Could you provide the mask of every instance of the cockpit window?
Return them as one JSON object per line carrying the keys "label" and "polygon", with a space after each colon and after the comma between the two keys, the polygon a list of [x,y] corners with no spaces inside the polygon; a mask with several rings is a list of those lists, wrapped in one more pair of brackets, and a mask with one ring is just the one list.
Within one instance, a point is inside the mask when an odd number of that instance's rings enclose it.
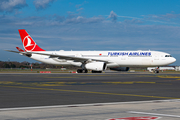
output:
{"label": "cockpit window", "polygon": [[165,55],[165,57],[173,57],[170,55]]}

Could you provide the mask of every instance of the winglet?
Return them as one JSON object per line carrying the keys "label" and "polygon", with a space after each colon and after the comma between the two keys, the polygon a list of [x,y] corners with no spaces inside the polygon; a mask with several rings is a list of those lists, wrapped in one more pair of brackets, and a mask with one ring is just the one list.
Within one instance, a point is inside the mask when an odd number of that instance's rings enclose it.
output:
{"label": "winglet", "polygon": [[19,52],[25,52],[25,51],[18,47],[16,47]]}
{"label": "winglet", "polygon": [[46,51],[44,50],[38,46],[28,33],[27,33],[25,29],[20,29],[18,30],[23,44],[23,48],[24,46],[25,51]]}

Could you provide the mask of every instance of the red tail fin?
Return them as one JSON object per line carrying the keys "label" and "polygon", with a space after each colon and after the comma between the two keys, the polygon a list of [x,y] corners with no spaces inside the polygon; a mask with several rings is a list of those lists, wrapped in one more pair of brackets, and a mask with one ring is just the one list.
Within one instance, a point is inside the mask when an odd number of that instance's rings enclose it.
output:
{"label": "red tail fin", "polygon": [[22,48],[16,47],[19,52],[24,52],[24,50],[20,49]]}
{"label": "red tail fin", "polygon": [[20,29],[19,32],[23,45],[23,46],[26,52],[27,51],[46,51],[44,50],[38,46],[28,33],[27,33],[25,29]]}

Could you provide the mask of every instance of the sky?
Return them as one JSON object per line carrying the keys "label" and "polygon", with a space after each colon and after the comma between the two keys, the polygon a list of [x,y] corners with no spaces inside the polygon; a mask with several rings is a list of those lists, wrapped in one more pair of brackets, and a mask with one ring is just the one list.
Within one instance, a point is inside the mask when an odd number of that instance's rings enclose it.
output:
{"label": "sky", "polygon": [[18,31],[18,29],[26,29],[26,30],[40,47],[48,51],[69,50],[77,51],[84,50],[82,51],[89,50],[95,51],[102,50],[110,51],[130,50],[147,50],[167,52],[178,60],[172,65],[180,65],[180,0],[0,0],[0,55],[1,53],[0,61],[16,61],[21,62],[25,61],[32,62],[37,62],[33,60],[15,53],[11,53],[3,50],[16,50],[16,47],[24,48],[23,47]]}

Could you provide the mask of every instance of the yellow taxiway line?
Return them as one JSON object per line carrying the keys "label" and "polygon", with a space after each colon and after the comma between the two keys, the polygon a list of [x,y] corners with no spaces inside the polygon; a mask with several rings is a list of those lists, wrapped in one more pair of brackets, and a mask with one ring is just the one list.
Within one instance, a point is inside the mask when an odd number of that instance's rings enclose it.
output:
{"label": "yellow taxiway line", "polygon": [[29,87],[17,86],[9,86],[1,85],[1,87],[5,87],[18,88],[28,89],[41,90],[46,90],[55,91],[66,92],[81,93],[87,93],[94,94],[109,95],[124,96],[136,97],[140,97],[153,98],[168,99],[180,99],[180,98],[169,97],[155,96],[141,95],[131,94],[127,94],[113,93],[100,92],[86,91],[72,90],[58,89],[44,88]]}

